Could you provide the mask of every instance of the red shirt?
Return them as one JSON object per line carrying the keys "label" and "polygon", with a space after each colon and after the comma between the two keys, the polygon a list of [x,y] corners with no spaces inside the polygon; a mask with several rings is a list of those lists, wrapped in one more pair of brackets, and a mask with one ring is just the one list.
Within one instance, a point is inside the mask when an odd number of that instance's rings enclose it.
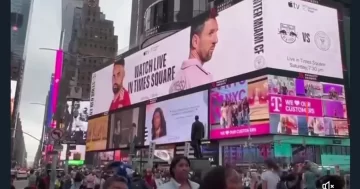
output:
{"label": "red shirt", "polygon": [[115,101],[113,100],[110,106],[109,110],[113,110],[127,106],[131,105],[130,97],[128,91],[127,91],[123,88],[119,91],[120,95],[115,100]]}

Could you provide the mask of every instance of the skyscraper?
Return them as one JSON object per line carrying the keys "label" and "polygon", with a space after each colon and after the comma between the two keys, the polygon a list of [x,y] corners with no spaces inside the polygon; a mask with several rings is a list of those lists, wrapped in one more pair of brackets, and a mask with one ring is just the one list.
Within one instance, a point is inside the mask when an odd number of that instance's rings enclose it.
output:
{"label": "skyscraper", "polygon": [[74,19],[72,18],[76,17],[76,10],[78,9],[82,10],[81,9],[84,3],[84,0],[62,0],[62,28],[64,29],[63,48],[64,51],[69,51],[69,45],[71,40],[73,28],[74,24]]}

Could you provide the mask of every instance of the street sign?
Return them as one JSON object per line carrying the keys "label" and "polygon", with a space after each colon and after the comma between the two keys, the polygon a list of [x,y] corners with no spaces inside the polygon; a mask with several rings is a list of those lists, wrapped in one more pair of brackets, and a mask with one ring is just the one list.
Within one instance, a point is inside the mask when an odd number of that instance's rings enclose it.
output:
{"label": "street sign", "polygon": [[60,129],[56,129],[58,128],[54,129],[51,131],[51,137],[55,140],[60,140],[63,136],[64,132]]}

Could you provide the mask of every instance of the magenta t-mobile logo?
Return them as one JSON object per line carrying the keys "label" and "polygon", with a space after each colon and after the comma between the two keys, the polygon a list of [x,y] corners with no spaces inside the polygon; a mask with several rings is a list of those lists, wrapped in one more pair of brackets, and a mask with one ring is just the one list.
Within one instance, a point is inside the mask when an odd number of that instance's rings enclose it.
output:
{"label": "magenta t-mobile logo", "polygon": [[280,109],[278,109],[282,107],[282,101],[281,103],[282,98],[277,96],[271,96],[270,102],[271,107],[273,107],[273,111],[276,112],[280,112]]}

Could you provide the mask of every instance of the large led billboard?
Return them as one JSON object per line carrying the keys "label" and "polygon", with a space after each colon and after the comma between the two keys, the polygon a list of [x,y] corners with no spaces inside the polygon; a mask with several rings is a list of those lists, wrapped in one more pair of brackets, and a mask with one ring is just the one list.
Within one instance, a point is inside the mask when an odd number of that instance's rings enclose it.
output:
{"label": "large led billboard", "polygon": [[88,113],[90,102],[88,101],[74,101],[74,105],[72,108],[72,101],[68,101],[67,104],[65,123],[65,127],[68,133],[69,133],[68,138],[70,140],[74,140],[78,144],[85,144],[86,142],[86,136],[88,128]]}
{"label": "large led billboard", "polygon": [[344,86],[343,85],[314,81],[271,75],[268,77],[269,81],[269,105],[270,117],[271,133],[278,134],[298,135],[319,136],[348,136],[348,130],[347,113]]}
{"label": "large led billboard", "polygon": [[250,135],[256,135],[269,134],[269,121],[268,98],[268,87],[267,76],[263,76],[252,79],[214,87],[210,91],[210,102],[209,106],[210,110],[210,139],[232,138],[237,137],[242,137]]}
{"label": "large led billboard", "polygon": [[104,150],[106,147],[108,131],[108,117],[109,116],[105,115],[89,120],[88,125],[87,135],[86,142],[86,151]]}
{"label": "large led billboard", "polygon": [[338,19],[338,13],[336,9],[319,5],[304,1],[298,0],[279,0],[274,3],[266,3],[266,16],[264,16],[264,39],[267,45],[266,52],[266,61],[267,67],[313,74],[339,78],[343,78],[339,28]]}
{"label": "large led billboard", "polygon": [[145,126],[148,132],[144,144],[149,145],[150,141],[154,141],[157,144],[164,144],[191,141],[191,131],[192,125],[195,120],[195,115],[199,116],[199,120],[204,124],[205,129],[205,138],[207,138],[208,116],[208,91],[203,91],[195,93],[173,99],[163,101],[147,105],[146,107]]}
{"label": "large led billboard", "polygon": [[[337,10],[330,8],[301,1],[292,1],[291,6],[288,1],[282,0],[274,4],[248,0],[239,1],[235,0],[230,2],[226,1],[217,7],[217,11],[206,12],[195,19],[191,26],[172,35],[152,45],[126,57],[92,74],[92,82],[90,116],[158,97],[210,83],[216,81],[239,75],[267,67],[334,77],[342,78],[341,58],[337,17]],[[228,22],[236,18],[237,22]],[[283,15],[287,15],[285,19]]]}
{"label": "large led billboard", "polygon": [[123,110],[119,112],[116,112],[110,115],[110,131],[109,135],[108,148],[118,148],[129,147],[132,142],[136,145],[141,145],[143,141],[144,122],[145,118],[144,111],[144,107],[136,108]]}
{"label": "large led billboard", "polygon": [[11,117],[12,115],[14,110],[15,102],[16,89],[17,85],[17,81],[13,80],[11,80],[11,109],[10,113],[11,111]]}
{"label": "large led billboard", "polygon": [[[73,144],[69,145],[69,159],[67,160],[85,160],[86,146],[84,145],[71,145]],[[63,145],[63,149],[60,154],[60,160],[66,160],[66,153],[68,145],[64,144]]]}

